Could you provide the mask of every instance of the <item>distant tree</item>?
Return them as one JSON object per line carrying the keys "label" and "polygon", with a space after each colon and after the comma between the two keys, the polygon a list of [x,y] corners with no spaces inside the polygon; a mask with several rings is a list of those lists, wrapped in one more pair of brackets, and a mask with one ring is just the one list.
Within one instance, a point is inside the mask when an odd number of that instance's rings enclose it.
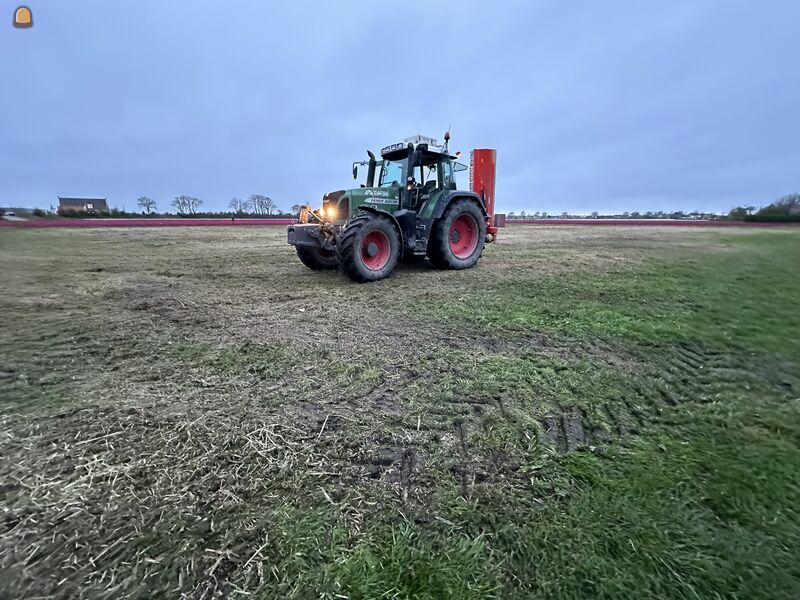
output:
{"label": "distant tree", "polygon": [[512,211],[513,212],[509,212],[507,216],[509,220],[510,219],[514,219],[517,217],[516,213]]}
{"label": "distant tree", "polygon": [[188,213],[189,208],[188,203],[188,196],[180,196],[175,198],[170,204],[175,210],[179,214],[184,214]]}
{"label": "distant tree", "polygon": [[744,220],[748,213],[745,207],[738,206],[730,210],[728,214],[728,218],[732,220]]}
{"label": "distant tree", "polygon": [[800,215],[800,194],[792,194],[783,196],[771,204],[758,210],[757,215],[761,216],[780,217]]}
{"label": "distant tree", "polygon": [[249,197],[249,201],[251,209],[254,213],[268,215],[273,214],[277,209],[275,203],[267,196],[259,194],[254,194]]}
{"label": "distant tree", "polygon": [[150,214],[156,211],[156,203],[153,199],[143,196],[137,199],[137,204],[142,211]]}
{"label": "distant tree", "polygon": [[192,214],[197,214],[197,209],[201,206],[203,202],[199,199],[194,197],[189,197],[189,209]]}
{"label": "distant tree", "polygon": [[300,214],[302,207],[301,205],[297,204],[291,206],[291,214],[295,215],[296,216]]}
{"label": "distant tree", "polygon": [[233,197],[229,203],[229,206],[233,212],[238,213],[247,213],[250,206],[250,202],[237,197]]}
{"label": "distant tree", "polygon": [[546,211],[542,211],[541,214],[541,218],[546,218],[548,217],[548,213]]}
{"label": "distant tree", "polygon": [[793,194],[785,195],[778,200],[777,204],[781,206],[785,206],[789,215],[796,215],[800,214],[800,193],[795,193]]}
{"label": "distant tree", "polygon": [[523,211],[520,211],[519,215],[521,219],[525,219],[527,217],[527,213],[525,210],[521,210]]}
{"label": "distant tree", "polygon": [[534,217],[532,218],[538,218],[540,217],[540,213],[539,211],[535,211],[532,216]]}
{"label": "distant tree", "polygon": [[569,216],[569,213],[567,211],[563,211],[565,212],[562,212],[561,217],[565,218]]}
{"label": "distant tree", "polygon": [[196,214],[197,210],[202,203],[202,200],[194,197],[184,195],[176,197],[171,203],[171,206],[173,206],[179,214]]}
{"label": "distant tree", "polygon": [[597,211],[595,211],[591,213],[591,217],[595,219],[599,217],[599,215]]}

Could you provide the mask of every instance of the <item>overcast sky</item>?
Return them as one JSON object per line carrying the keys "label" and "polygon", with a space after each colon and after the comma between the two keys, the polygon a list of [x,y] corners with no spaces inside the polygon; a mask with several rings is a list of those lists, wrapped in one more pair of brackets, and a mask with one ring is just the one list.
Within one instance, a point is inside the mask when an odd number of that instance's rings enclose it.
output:
{"label": "overcast sky", "polygon": [[267,2],[129,1],[29,0],[35,27],[20,31],[10,26],[16,3],[0,0],[0,205],[50,207],[59,195],[107,196],[112,206],[134,209],[137,196],[152,196],[163,211],[176,194],[199,196],[205,209],[222,210],[233,196],[269,194],[283,209],[300,202],[319,203],[324,192],[353,185],[350,162],[415,133],[439,137],[452,122],[452,150],[489,147],[498,149],[498,211],[576,212],[674,209],[726,211],[735,204],[765,204],[782,194],[800,191],[800,1],[533,2],[411,2]]}

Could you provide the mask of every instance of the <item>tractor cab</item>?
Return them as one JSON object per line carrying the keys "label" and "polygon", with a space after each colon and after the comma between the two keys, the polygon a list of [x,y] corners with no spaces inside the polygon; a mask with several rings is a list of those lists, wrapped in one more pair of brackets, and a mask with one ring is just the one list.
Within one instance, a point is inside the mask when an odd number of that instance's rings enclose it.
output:
{"label": "tractor cab", "polygon": [[456,161],[458,155],[450,155],[446,147],[440,149],[428,142],[414,143],[409,141],[407,145],[399,144],[383,148],[381,152],[382,160],[376,163],[377,188],[405,188],[400,208],[417,210],[434,196],[445,190],[457,190],[455,173],[466,170],[466,166]]}

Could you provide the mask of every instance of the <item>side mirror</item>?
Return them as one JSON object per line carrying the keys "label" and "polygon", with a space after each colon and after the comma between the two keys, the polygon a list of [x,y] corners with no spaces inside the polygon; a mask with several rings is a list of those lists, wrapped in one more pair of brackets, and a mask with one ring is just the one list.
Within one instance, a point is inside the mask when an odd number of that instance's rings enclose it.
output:
{"label": "side mirror", "polygon": [[353,171],[352,169],[354,179],[357,179],[358,171],[358,166],[357,164],[353,164]]}

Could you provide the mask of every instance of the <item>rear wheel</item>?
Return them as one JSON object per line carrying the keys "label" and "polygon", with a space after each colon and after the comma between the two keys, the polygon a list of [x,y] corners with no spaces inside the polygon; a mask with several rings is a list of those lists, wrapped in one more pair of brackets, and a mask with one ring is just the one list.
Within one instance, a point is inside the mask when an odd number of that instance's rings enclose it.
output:
{"label": "rear wheel", "polygon": [[296,251],[299,258],[302,263],[309,268],[315,270],[329,270],[338,268],[335,251],[325,250],[321,248],[309,246],[297,246]]}
{"label": "rear wheel", "polygon": [[442,269],[462,269],[474,266],[480,258],[484,247],[486,234],[486,224],[484,215],[478,206],[472,201],[465,199],[456,200],[448,206],[443,215],[434,225],[429,245],[428,254],[432,264],[436,267]]}
{"label": "rear wheel", "polygon": [[400,240],[394,225],[387,219],[371,214],[354,218],[338,237],[336,248],[336,255],[340,269],[356,282],[363,282],[375,281],[390,276],[400,257]]}

